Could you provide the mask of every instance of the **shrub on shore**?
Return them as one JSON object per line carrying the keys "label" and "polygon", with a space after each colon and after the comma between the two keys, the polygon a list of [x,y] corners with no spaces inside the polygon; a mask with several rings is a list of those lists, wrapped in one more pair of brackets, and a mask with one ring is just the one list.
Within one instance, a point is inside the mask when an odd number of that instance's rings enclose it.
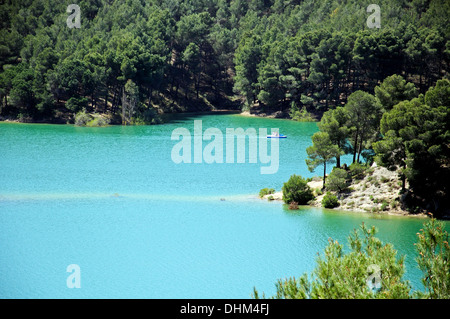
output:
{"label": "shrub on shore", "polygon": [[324,197],[323,197],[322,201],[322,205],[325,209],[326,208],[332,209],[337,207],[340,206],[337,196],[329,192],[328,191]]}
{"label": "shrub on shore", "polygon": [[[277,292],[273,298],[280,299],[407,299],[411,298],[430,299],[450,299],[450,277],[448,273],[448,261],[450,257],[449,234],[446,230],[443,222],[432,219],[424,223],[424,227],[417,233],[418,241],[415,245],[417,253],[416,261],[419,268],[423,273],[422,282],[424,290],[412,290],[409,282],[403,278],[405,271],[405,256],[398,257],[398,251],[389,243],[385,244],[375,236],[377,231],[375,227],[369,228],[362,224],[359,231],[355,230],[349,236],[350,252],[344,251],[344,246],[337,241],[330,239],[324,254],[318,257],[315,269],[310,275],[306,273],[299,278],[279,279],[276,284]],[[254,288],[252,297],[256,299],[261,298],[259,292]],[[264,292],[261,297],[266,299]]]}
{"label": "shrub on shore", "polygon": [[367,166],[359,163],[354,163],[349,166],[349,173],[350,177],[354,180],[361,180],[365,177],[366,173],[366,171],[368,168]]}
{"label": "shrub on shore", "polygon": [[312,114],[307,111],[305,107],[304,107],[300,109],[297,107],[295,106],[291,108],[290,114],[289,114],[292,120],[300,122],[314,122],[316,121]]}
{"label": "shrub on shore", "polygon": [[282,190],[283,194],[283,201],[287,204],[294,202],[300,205],[306,205],[310,201],[314,199],[313,193],[311,189],[307,184],[307,181],[300,176],[293,174],[288,181],[289,182],[284,183]]}
{"label": "shrub on shore", "polygon": [[95,114],[96,115],[89,114],[84,110],[83,110],[75,115],[75,124],[76,126],[80,126],[97,127],[106,126],[110,124],[110,119],[103,115],[99,115]]}
{"label": "shrub on shore", "polygon": [[262,198],[267,195],[270,195],[275,193],[275,189],[269,188],[263,188],[265,189],[261,189],[259,193],[259,197]]}
{"label": "shrub on shore", "polygon": [[326,181],[326,189],[331,191],[338,192],[342,192],[348,189],[348,173],[343,169],[338,168],[334,168],[333,170],[328,177]]}
{"label": "shrub on shore", "polygon": [[93,120],[93,117],[84,110],[82,110],[75,115],[75,125],[78,126],[86,126],[87,124],[88,123]]}
{"label": "shrub on shore", "polygon": [[87,123],[87,126],[93,127],[97,127],[106,126],[110,124],[110,120],[104,116],[95,116],[93,120]]}

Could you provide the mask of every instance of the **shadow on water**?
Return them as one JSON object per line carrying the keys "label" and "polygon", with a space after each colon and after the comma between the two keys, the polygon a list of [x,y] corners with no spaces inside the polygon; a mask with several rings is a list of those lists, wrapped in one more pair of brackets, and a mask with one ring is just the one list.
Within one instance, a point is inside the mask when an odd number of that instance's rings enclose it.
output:
{"label": "shadow on water", "polygon": [[161,116],[163,120],[164,124],[185,124],[186,121],[193,120],[197,119],[198,117],[210,115],[236,115],[241,113],[240,111],[236,111],[230,110],[228,111],[218,111],[200,112],[178,113],[168,113],[161,115]]}

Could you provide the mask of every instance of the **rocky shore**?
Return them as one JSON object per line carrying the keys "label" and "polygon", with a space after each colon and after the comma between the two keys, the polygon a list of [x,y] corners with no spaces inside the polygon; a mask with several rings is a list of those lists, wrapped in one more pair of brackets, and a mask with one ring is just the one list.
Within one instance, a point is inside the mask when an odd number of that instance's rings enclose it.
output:
{"label": "rocky shore", "polygon": [[[354,181],[349,187],[349,191],[344,193],[336,194],[339,200],[340,206],[334,209],[339,210],[393,215],[412,216],[410,212],[404,209],[403,200],[405,195],[401,195],[401,185],[398,177],[398,173],[394,171],[390,171],[384,167],[380,167],[375,164],[371,168],[371,173],[366,175],[363,179]],[[314,192],[316,199],[310,205],[316,207],[322,207],[322,200],[326,193],[322,191],[323,181],[318,177],[307,184]],[[282,201],[282,192],[280,191],[273,194],[264,196],[262,199]],[[413,216],[426,217],[426,214],[415,214]]]}

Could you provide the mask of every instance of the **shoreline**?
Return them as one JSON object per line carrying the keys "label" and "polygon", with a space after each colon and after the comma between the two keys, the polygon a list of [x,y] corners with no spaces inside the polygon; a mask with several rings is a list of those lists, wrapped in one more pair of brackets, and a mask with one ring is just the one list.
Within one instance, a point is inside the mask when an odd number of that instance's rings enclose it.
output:
{"label": "shoreline", "polygon": [[[162,113],[161,116],[169,119],[169,123],[171,117],[184,116],[191,116],[214,115],[236,115],[246,117],[266,119],[288,120],[289,121],[297,122],[284,113],[279,112],[271,113],[252,113],[249,111],[243,111],[231,109],[217,109],[213,110],[198,112]],[[4,123],[13,124],[34,124],[51,125],[66,126],[64,125],[73,126],[77,126],[73,123],[70,123],[59,120],[52,121],[52,120],[47,121],[43,120],[37,121],[21,121],[16,119],[12,119],[4,118],[0,117],[0,124]],[[143,126],[141,125],[133,125],[113,124],[109,124],[104,126],[92,126],[95,127],[124,126]],[[149,126],[166,124],[168,122],[163,122],[158,124],[144,124]],[[306,121],[305,122],[315,123],[318,121]],[[90,127],[88,126],[78,126],[79,127]]]}
{"label": "shoreline", "polygon": [[[100,193],[29,193],[17,194],[13,193],[0,196],[0,202],[5,201],[43,201],[74,200],[98,199],[103,200],[107,199],[116,200],[141,200],[158,201],[193,202],[199,201],[202,202],[225,202],[260,202],[265,201],[268,203],[275,203],[282,206],[288,204],[282,203],[282,192],[277,192],[272,195],[274,199],[270,201],[266,198],[270,195],[266,195],[262,198],[254,194],[238,194],[223,196],[218,195],[200,196],[173,196],[139,193],[141,194],[119,193],[110,193],[102,192]],[[317,209],[330,212],[358,214],[366,214],[371,216],[386,217],[390,216],[395,217],[428,218],[427,214],[415,214],[387,212],[372,213],[363,210],[349,209],[343,209],[339,207],[333,209],[329,209],[315,205],[299,205],[299,207]]]}
{"label": "shoreline", "polygon": [[[299,207],[305,207],[321,209],[329,211],[336,211],[337,213],[346,212],[344,213],[367,214],[373,216],[378,216],[382,217],[387,216],[402,217],[419,218],[424,219],[430,217],[426,214],[422,213],[417,214],[413,214],[403,210],[401,211],[380,211],[375,213],[371,212],[361,209],[356,208],[352,209],[343,208],[340,206],[335,208],[329,209],[331,208],[325,208],[321,205],[313,204],[315,205],[299,205]],[[283,205],[288,205],[283,202],[282,197],[282,192],[280,191],[273,194],[266,195],[261,198],[256,195],[255,196],[262,201],[273,202],[277,202]],[[269,200],[268,197],[273,195],[273,199]]]}
{"label": "shoreline", "polygon": [[[398,172],[394,171],[390,171],[383,167],[379,167],[375,163],[371,168],[369,173],[361,179],[353,180],[349,186],[347,191],[338,193],[334,192],[330,192],[338,198],[339,206],[335,208],[326,208],[322,206],[322,201],[327,192],[322,189],[323,185],[322,179],[317,177],[312,181],[308,182],[307,184],[315,195],[315,199],[306,206],[339,211],[346,211],[358,213],[368,213],[374,215],[379,215],[424,218],[430,217],[427,212],[412,213],[407,210],[404,201],[407,193],[401,193],[401,187],[399,184]],[[269,194],[262,197],[263,200],[273,201],[282,201],[282,191],[277,191],[273,194]],[[448,220],[449,216],[442,216],[441,219]]]}
{"label": "shoreline", "polygon": [[[160,115],[163,117],[169,118],[179,116],[191,116],[214,115],[242,115],[242,112],[238,110],[227,109],[219,110],[213,110],[201,112],[191,112],[169,113],[164,113]],[[78,126],[73,123],[71,123],[60,121],[47,121],[43,120],[39,121],[20,121],[16,119],[7,119],[0,117],[0,124],[4,123],[11,124],[37,124],[50,125],[65,126],[90,127],[88,126]],[[91,126],[94,127],[122,126],[146,126],[144,125],[150,126],[166,124],[169,122],[163,122],[158,124],[133,125],[114,124],[114,123],[103,126]],[[98,115],[105,115],[102,113]]]}
{"label": "shoreline", "polygon": [[242,116],[246,117],[259,118],[274,119],[295,121],[292,119],[287,115],[281,112],[281,111],[273,113],[251,113],[251,111],[241,111],[239,115]]}

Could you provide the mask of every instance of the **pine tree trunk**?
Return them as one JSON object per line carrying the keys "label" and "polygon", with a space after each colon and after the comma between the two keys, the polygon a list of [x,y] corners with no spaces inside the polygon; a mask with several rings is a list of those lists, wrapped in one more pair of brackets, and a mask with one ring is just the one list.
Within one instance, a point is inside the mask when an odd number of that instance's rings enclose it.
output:
{"label": "pine tree trunk", "polygon": [[107,111],[108,99],[109,95],[109,91],[107,88],[105,98],[104,110],[104,113],[108,112]]}
{"label": "pine tree trunk", "polygon": [[358,139],[359,129],[358,129],[355,135],[354,146],[353,159],[353,163],[357,162],[356,161],[356,155],[358,147]]}
{"label": "pine tree trunk", "polygon": [[116,113],[117,97],[117,87],[115,86],[113,86],[113,93],[114,91],[112,102],[112,113],[114,114]]}
{"label": "pine tree trunk", "polygon": [[126,125],[126,112],[127,104],[125,92],[125,88],[123,88],[122,91],[122,125]]}
{"label": "pine tree trunk", "polygon": [[196,79],[195,82],[196,96],[197,100],[199,97],[199,93],[200,79]]}
{"label": "pine tree trunk", "polygon": [[357,163],[360,163],[360,157],[361,151],[361,147],[360,147],[358,152]]}
{"label": "pine tree trunk", "polygon": [[151,108],[152,95],[152,91],[153,91],[151,86],[149,87],[148,100],[148,107]]}
{"label": "pine tree trunk", "polygon": [[[404,172],[402,172],[401,175],[402,188],[402,192],[405,192],[406,190],[406,177],[404,173]],[[403,163],[402,168],[403,166],[403,171],[406,169],[406,163]]]}

